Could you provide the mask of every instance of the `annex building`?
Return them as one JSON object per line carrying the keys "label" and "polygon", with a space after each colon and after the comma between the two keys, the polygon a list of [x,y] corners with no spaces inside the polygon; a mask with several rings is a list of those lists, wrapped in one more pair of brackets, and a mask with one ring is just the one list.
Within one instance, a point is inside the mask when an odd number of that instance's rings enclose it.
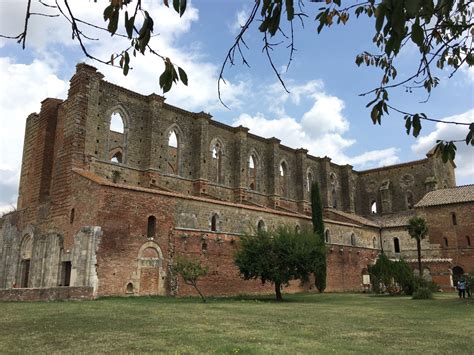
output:
{"label": "annex building", "polygon": [[[34,113],[27,118],[17,210],[0,218],[0,299],[75,298],[109,295],[184,295],[194,293],[173,272],[173,264],[179,255],[198,258],[209,267],[209,274],[200,283],[205,294],[220,295],[272,292],[271,286],[241,279],[233,262],[233,256],[242,234],[283,224],[299,229],[311,227],[310,187],[313,180],[319,183],[324,204],[328,266],[328,291],[362,291],[368,264],[373,264],[382,250],[393,258],[403,257],[411,263],[416,257],[416,244],[405,231],[408,219],[416,214],[426,217],[430,230],[429,237],[423,241],[424,275],[449,290],[453,278],[474,268],[474,185],[456,187],[453,162],[444,164],[438,155],[430,151],[425,159],[366,171],[355,171],[351,165],[336,165],[327,157],[313,157],[303,148],[295,149],[281,145],[277,138],[264,138],[251,134],[246,127],[232,127],[213,120],[211,114],[189,112],[165,103],[164,97],[154,94],[145,96],[107,82],[94,67],[78,63],[66,101],[50,98],[43,100],[40,114]],[[313,289],[313,285],[295,283],[289,286],[290,291]]]}

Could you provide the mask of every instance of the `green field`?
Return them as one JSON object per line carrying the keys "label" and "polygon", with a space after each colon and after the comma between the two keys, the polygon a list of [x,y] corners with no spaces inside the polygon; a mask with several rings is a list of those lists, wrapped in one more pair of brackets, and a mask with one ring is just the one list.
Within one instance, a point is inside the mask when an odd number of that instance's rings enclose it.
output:
{"label": "green field", "polygon": [[401,353],[474,354],[474,303],[457,299],[455,294],[437,295],[434,300],[412,300],[407,297],[378,297],[359,294],[300,294],[296,295],[284,295],[286,301],[278,303],[267,297],[216,298],[203,305],[197,298],[142,297],[138,298],[106,298],[93,301],[72,302],[0,302],[0,352],[158,352],[181,353],[370,353],[378,354]]}

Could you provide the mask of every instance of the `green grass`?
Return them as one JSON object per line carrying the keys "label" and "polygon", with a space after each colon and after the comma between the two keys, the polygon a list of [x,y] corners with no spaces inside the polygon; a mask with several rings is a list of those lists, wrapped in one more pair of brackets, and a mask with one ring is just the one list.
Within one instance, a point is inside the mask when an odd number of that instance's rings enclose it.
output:
{"label": "green grass", "polygon": [[436,295],[434,300],[412,300],[407,297],[377,297],[359,294],[300,294],[296,295],[284,295],[285,301],[278,304],[269,297],[244,297],[211,299],[205,305],[196,298],[143,297],[139,298],[106,298],[93,301],[71,302],[0,302],[0,352],[89,352],[243,353],[371,353],[378,354],[401,353],[474,354],[474,303],[457,299],[455,294]]}

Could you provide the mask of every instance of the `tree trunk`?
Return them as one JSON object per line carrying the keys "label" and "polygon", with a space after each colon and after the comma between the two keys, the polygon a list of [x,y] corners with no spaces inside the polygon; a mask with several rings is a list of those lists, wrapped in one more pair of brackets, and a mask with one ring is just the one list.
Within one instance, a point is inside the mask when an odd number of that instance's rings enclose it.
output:
{"label": "tree trunk", "polygon": [[189,282],[185,282],[186,284],[191,285],[194,287],[199,294],[203,302],[206,303],[206,299],[205,298],[198,288],[197,286],[197,282],[192,282],[193,281]]}
{"label": "tree trunk", "polygon": [[421,259],[421,241],[418,237],[416,240],[417,241],[417,245],[418,261],[419,275],[421,279],[423,274]]}
{"label": "tree trunk", "polygon": [[276,299],[277,301],[281,301],[282,300],[281,289],[281,284],[279,283],[275,283],[275,287]]}

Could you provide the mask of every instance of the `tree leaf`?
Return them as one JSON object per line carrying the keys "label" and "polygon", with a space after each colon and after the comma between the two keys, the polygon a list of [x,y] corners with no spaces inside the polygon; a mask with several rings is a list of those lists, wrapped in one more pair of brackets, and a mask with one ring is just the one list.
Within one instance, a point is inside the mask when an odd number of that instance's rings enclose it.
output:
{"label": "tree leaf", "polygon": [[183,84],[187,86],[188,84],[188,80],[186,72],[182,69],[183,68],[178,67],[178,71],[180,79]]}
{"label": "tree leaf", "polygon": [[186,9],[187,4],[187,0],[180,0],[179,12],[180,16],[181,17],[184,13]]}
{"label": "tree leaf", "polygon": [[420,132],[422,127],[421,125],[420,116],[417,114],[415,114],[412,119],[413,133],[413,135],[415,138],[418,137],[418,136]]}
{"label": "tree leaf", "polygon": [[375,26],[377,34],[378,33],[381,31],[384,21],[385,15],[385,7],[383,3],[376,8],[375,14],[376,20]]}
{"label": "tree leaf", "polygon": [[422,28],[420,25],[418,19],[412,26],[411,38],[414,43],[417,44],[418,47],[421,47],[423,45],[424,37],[424,33]]}
{"label": "tree leaf", "polygon": [[127,75],[129,71],[129,66],[130,58],[128,52],[125,52],[124,55],[125,59],[124,60],[123,72],[124,76],[128,76]]}
{"label": "tree leaf", "polygon": [[407,18],[412,18],[416,17],[421,6],[421,0],[408,0],[404,2]]}
{"label": "tree leaf", "polygon": [[133,15],[131,18],[128,18],[128,13],[126,10],[125,15],[125,26],[127,34],[129,39],[131,39],[133,35],[133,31],[135,18]]}
{"label": "tree leaf", "polygon": [[411,128],[412,124],[412,122],[411,117],[407,115],[406,117],[405,115],[405,126],[407,135],[411,134],[410,133]]}
{"label": "tree leaf", "polygon": [[287,19],[288,21],[292,21],[294,17],[294,11],[293,0],[285,0],[286,5]]}

